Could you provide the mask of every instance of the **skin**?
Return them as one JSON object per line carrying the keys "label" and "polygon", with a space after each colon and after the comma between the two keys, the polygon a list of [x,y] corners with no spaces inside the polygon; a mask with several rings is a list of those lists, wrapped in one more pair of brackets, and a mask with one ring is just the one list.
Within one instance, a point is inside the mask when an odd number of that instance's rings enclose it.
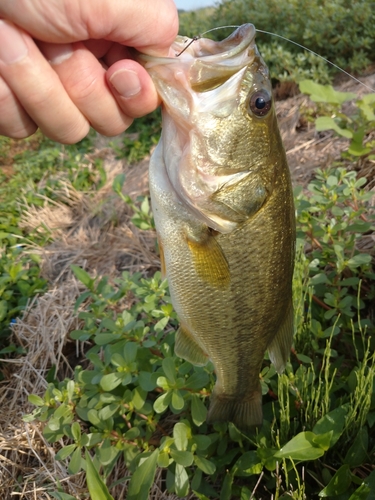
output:
{"label": "skin", "polygon": [[110,136],[120,134],[130,126],[134,118],[152,112],[160,103],[154,84],[145,69],[131,58],[130,47],[149,55],[166,56],[178,30],[178,15],[173,0],[89,0],[3,0],[0,4],[0,134],[17,139],[31,136],[39,127],[47,137],[62,143],[76,143],[88,133],[90,125],[100,133]]}

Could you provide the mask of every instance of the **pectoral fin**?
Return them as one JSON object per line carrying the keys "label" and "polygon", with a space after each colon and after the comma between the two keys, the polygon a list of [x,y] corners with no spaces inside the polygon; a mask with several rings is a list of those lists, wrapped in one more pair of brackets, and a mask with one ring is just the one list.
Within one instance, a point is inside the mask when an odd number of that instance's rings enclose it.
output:
{"label": "pectoral fin", "polygon": [[201,279],[214,286],[220,288],[224,288],[228,286],[230,282],[230,278],[229,265],[221,247],[214,236],[208,233],[201,241],[197,241],[194,239],[188,237],[187,240],[188,245],[193,257],[193,260],[197,274]]}
{"label": "pectoral fin", "polygon": [[207,364],[208,360],[207,356],[202,349],[187,330],[187,329],[182,326],[181,325],[176,334],[175,347],[175,353],[177,356],[182,358],[197,366],[203,366]]}
{"label": "pectoral fin", "polygon": [[220,205],[219,213],[230,220],[238,222],[243,222],[258,212],[265,202],[269,194],[266,185],[257,177],[250,173],[243,176],[237,181],[235,175],[233,180],[226,183],[219,189],[211,195],[210,200]]}
{"label": "pectoral fin", "polygon": [[293,306],[291,300],[287,313],[283,322],[276,335],[268,348],[269,356],[278,373],[282,373],[284,369],[289,356],[293,341],[294,325]]}

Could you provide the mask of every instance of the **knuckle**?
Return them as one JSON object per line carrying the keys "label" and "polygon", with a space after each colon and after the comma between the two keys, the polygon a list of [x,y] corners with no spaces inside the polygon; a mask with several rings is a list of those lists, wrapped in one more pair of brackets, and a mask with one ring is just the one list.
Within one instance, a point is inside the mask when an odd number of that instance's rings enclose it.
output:
{"label": "knuckle", "polygon": [[47,131],[45,134],[51,139],[60,143],[69,145],[70,144],[74,144],[82,140],[88,134],[90,129],[90,125],[86,122],[85,124],[81,124],[74,129],[60,130],[56,133],[52,134]]}
{"label": "knuckle", "polygon": [[98,75],[94,72],[88,67],[81,67],[78,71],[74,71],[69,74],[64,82],[65,88],[72,100],[78,104],[78,103],[90,100],[94,98],[97,92],[99,84],[99,80]]}
{"label": "knuckle", "polygon": [[124,123],[115,127],[111,126],[111,127],[104,128],[100,127],[94,127],[99,133],[107,137],[113,137],[119,135],[129,128],[133,120],[132,120],[128,122],[130,123],[124,124]]}

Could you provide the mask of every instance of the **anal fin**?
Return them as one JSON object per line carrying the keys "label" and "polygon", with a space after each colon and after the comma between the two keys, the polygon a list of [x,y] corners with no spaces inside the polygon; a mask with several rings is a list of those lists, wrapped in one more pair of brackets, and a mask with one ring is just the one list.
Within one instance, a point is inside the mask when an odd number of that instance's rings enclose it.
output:
{"label": "anal fin", "polygon": [[177,356],[182,358],[197,366],[203,366],[207,364],[208,360],[207,356],[202,349],[194,339],[192,335],[188,331],[188,330],[181,325],[176,334],[175,349],[175,353]]}
{"label": "anal fin", "polygon": [[268,351],[271,362],[273,363],[278,373],[282,373],[287,362],[293,342],[294,326],[294,319],[292,302],[291,300],[283,322],[271,343],[268,347]]}

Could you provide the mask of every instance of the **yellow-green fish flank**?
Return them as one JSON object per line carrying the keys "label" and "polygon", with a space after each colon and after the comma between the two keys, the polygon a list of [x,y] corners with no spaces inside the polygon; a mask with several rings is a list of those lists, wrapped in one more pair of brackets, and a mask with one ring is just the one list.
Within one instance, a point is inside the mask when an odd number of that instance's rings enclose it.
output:
{"label": "yellow-green fish flank", "polygon": [[[240,27],[229,37],[221,42],[204,39],[195,40],[181,56],[174,58],[144,57],[144,64],[152,77],[163,102],[163,130],[161,139],[150,162],[150,188],[154,215],[166,276],[168,280],[173,304],[178,314],[181,325],[176,337],[175,353],[196,365],[204,365],[210,359],[214,366],[217,379],[211,399],[208,422],[231,421],[244,431],[262,424],[262,398],[259,375],[266,349],[278,372],[283,370],[290,351],[293,333],[292,280],[294,259],[295,229],[293,198],[289,172],[272,101],[272,91],[268,71],[254,44],[255,28],[249,23]],[[186,46],[186,38],[179,37],[173,46],[177,54]]]}

